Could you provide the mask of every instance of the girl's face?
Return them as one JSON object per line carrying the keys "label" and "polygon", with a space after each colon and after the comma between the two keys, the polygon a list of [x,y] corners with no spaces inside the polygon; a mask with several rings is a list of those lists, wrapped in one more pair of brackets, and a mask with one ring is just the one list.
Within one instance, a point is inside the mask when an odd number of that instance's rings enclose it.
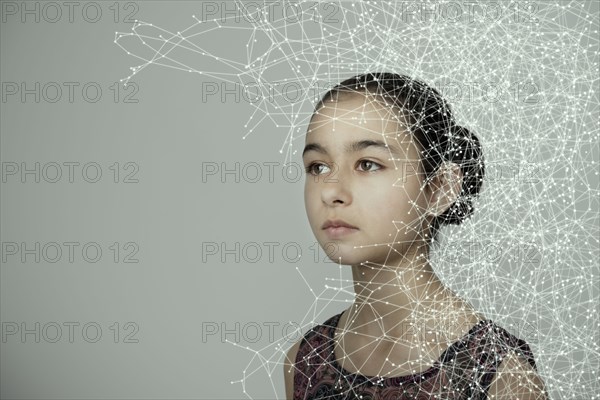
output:
{"label": "girl's face", "polygon": [[[387,109],[372,98],[358,93],[334,102],[327,102],[314,114],[307,133],[303,162],[307,171],[305,185],[305,205],[311,229],[321,246],[333,262],[348,265],[357,265],[363,262],[391,265],[402,260],[403,255],[415,240],[422,241],[423,228],[431,221],[426,212],[430,194],[428,187],[422,189],[423,179],[418,146],[401,122],[395,120]],[[334,229],[324,230],[323,225],[329,220],[341,220],[358,229]]]}

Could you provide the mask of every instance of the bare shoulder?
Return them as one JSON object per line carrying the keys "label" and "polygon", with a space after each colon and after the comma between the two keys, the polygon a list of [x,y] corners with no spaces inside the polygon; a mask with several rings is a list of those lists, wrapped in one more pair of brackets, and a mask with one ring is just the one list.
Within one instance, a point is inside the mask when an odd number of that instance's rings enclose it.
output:
{"label": "bare shoulder", "polygon": [[284,361],[284,377],[285,387],[286,399],[291,400],[293,399],[293,393],[294,375],[295,369],[294,365],[298,351],[302,341],[300,338],[287,352]]}
{"label": "bare shoulder", "polygon": [[548,400],[549,398],[545,388],[544,382],[529,362],[525,358],[518,356],[513,350],[502,360],[488,391],[488,400],[510,400],[514,399],[525,400]]}

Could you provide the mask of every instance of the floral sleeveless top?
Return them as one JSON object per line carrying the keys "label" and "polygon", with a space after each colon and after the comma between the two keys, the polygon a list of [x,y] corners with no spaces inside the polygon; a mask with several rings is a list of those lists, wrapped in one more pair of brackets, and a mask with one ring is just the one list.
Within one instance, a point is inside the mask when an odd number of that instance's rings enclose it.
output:
{"label": "floral sleeveless top", "polygon": [[533,368],[537,370],[533,355],[527,343],[506,331],[491,320],[482,320],[472,327],[466,335],[449,346],[432,366],[426,370],[415,374],[392,377],[370,377],[347,371],[340,366],[334,356],[334,334],[342,312],[308,331],[303,337],[295,361],[293,400],[310,400],[323,399],[340,400],[344,399],[369,400],[441,399],[448,400],[486,400],[489,386],[500,363],[510,350],[514,350],[517,354],[526,358]]}

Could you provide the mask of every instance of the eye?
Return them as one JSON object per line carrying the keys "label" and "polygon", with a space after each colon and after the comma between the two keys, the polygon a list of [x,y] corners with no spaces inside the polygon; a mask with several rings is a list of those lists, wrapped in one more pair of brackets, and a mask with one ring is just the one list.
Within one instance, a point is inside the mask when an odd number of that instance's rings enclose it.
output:
{"label": "eye", "polygon": [[[358,163],[359,166],[366,166],[366,170],[363,170],[363,172],[374,172],[383,168],[381,164],[375,162],[370,160],[360,160]],[[306,173],[313,175],[320,175],[324,170],[318,167],[322,167],[329,168],[324,164],[316,162],[312,162],[305,169]],[[378,167],[376,169],[372,169],[373,165]],[[315,167],[319,168],[315,174]]]}
{"label": "eye", "polygon": [[[363,166],[367,166],[367,171],[365,172],[373,172],[382,168],[383,167],[379,164],[373,161],[369,160],[360,160],[358,163],[358,164]],[[372,170],[368,167],[374,165],[379,167],[378,168],[374,170]]]}
{"label": "eye", "polygon": [[317,174],[313,173],[315,165],[316,166],[321,166],[326,167],[326,165],[321,163],[314,162],[310,164],[305,168],[306,173],[313,175],[318,175],[323,171],[321,170],[316,173]]}

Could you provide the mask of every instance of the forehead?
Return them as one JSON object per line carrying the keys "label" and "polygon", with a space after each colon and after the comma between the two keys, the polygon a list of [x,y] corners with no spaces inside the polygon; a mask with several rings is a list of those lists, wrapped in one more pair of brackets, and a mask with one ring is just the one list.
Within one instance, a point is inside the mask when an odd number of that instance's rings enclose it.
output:
{"label": "forehead", "polygon": [[389,155],[395,159],[418,159],[419,146],[410,131],[399,108],[391,108],[377,100],[373,96],[367,97],[361,94],[354,94],[350,96],[346,95],[337,101],[327,101],[317,110],[310,122],[305,139],[306,146],[303,156],[313,150],[323,154],[344,153],[348,154],[368,148],[374,151],[381,151],[385,148]]}
{"label": "forehead", "polygon": [[325,101],[322,105],[312,116],[306,135],[306,140],[327,139],[327,133],[332,134],[336,132],[344,133],[349,136],[358,135],[381,139],[384,135],[389,139],[396,139],[402,142],[410,141],[411,137],[406,123],[399,109],[387,106],[370,94],[354,93],[345,93],[337,99]]}

